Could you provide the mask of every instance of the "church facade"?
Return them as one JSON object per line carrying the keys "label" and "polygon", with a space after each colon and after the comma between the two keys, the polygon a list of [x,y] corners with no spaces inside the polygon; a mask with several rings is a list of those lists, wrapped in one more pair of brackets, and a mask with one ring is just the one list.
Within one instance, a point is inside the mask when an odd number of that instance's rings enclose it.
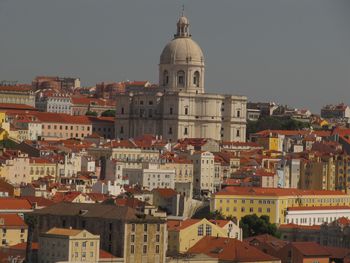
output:
{"label": "church facade", "polygon": [[127,90],[122,94],[117,95],[116,120],[115,124],[116,138],[123,139],[136,137],[146,134],[158,135],[170,141],[186,138],[211,138],[216,140],[235,141],[245,141],[246,131],[246,110],[247,98],[243,96],[213,94],[205,93],[204,84],[205,66],[203,53],[200,47],[192,38],[189,32],[189,20],[182,14],[177,23],[177,31],[173,38],[165,47],[161,53],[159,67],[159,87],[149,87],[138,90]]}

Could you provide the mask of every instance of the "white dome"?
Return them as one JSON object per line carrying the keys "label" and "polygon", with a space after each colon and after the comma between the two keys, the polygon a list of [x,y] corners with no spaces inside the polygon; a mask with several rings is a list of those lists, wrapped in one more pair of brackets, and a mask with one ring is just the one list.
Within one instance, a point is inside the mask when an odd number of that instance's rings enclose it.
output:
{"label": "white dome", "polygon": [[180,64],[184,63],[204,65],[204,58],[203,53],[201,49],[198,44],[189,37],[180,37],[174,39],[166,45],[161,54],[160,59],[160,64]]}

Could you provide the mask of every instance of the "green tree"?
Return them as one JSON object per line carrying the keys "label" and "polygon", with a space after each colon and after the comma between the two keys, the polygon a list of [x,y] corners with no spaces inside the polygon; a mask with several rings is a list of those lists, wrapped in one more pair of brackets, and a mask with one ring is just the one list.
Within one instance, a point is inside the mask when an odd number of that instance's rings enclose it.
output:
{"label": "green tree", "polygon": [[258,132],[264,130],[300,130],[305,128],[309,128],[310,125],[307,123],[288,118],[284,118],[272,116],[265,116],[258,119],[260,120],[254,121],[248,121],[247,124],[247,137],[250,134]]}
{"label": "green tree", "polygon": [[101,116],[106,117],[115,117],[116,111],[114,110],[107,110],[103,112],[102,112]]}
{"label": "green tree", "polygon": [[98,116],[97,112],[91,111],[87,111],[85,115],[88,116],[92,116],[97,117]]}
{"label": "green tree", "polygon": [[263,215],[259,217],[255,214],[251,215],[247,215],[241,218],[240,225],[242,229],[244,238],[264,234],[268,234],[279,238],[280,237],[280,233],[278,231],[276,224],[274,224],[270,223],[270,221],[269,216],[265,215]]}

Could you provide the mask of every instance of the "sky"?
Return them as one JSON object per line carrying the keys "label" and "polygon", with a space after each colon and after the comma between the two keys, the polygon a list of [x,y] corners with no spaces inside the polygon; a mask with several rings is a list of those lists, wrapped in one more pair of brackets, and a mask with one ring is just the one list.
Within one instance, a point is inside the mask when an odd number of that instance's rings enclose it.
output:
{"label": "sky", "polygon": [[145,80],[157,83],[159,57],[163,48],[172,38],[176,30],[176,22],[184,3],[185,13],[191,24],[190,30],[193,38],[203,49],[206,66],[205,86],[206,92],[215,93],[246,95],[250,101],[272,101],[300,108],[308,108],[317,113],[324,104],[345,102],[350,105],[350,0],[182,0],[137,0],[0,0],[0,80],[16,80],[22,83],[30,83],[35,76],[44,75],[80,77],[83,85],[88,86],[104,81]]}

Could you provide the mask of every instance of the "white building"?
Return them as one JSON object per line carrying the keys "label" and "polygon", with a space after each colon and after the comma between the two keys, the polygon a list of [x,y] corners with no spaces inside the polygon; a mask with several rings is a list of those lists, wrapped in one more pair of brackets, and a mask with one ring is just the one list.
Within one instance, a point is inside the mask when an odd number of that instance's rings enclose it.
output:
{"label": "white building", "polygon": [[99,181],[92,185],[92,192],[95,193],[100,193],[110,195],[117,196],[124,192],[124,190],[123,185],[116,183],[118,182],[105,181]]}
{"label": "white building", "polygon": [[210,152],[195,152],[189,157],[193,162],[193,177],[194,179],[193,188],[195,195],[208,194],[215,192],[215,186],[214,182],[215,178],[215,170],[214,155]]}
{"label": "white building", "polygon": [[295,224],[300,225],[320,225],[326,222],[329,223],[334,221],[342,217],[350,218],[350,206],[332,206],[334,207],[327,206],[324,207],[289,207],[286,212],[286,222]]}
{"label": "white building", "polygon": [[176,36],[166,45],[161,54],[159,68],[159,87],[152,87],[142,88],[138,91],[127,91],[123,94],[117,94],[117,100],[115,129],[117,138],[124,139],[135,137],[145,134],[153,134],[160,135],[165,139],[173,141],[183,138],[210,138],[218,140],[235,141],[245,141],[246,127],[246,110],[247,98],[243,96],[222,95],[205,93],[204,86],[204,76],[205,72],[204,55],[199,45],[193,41],[189,32],[189,22],[186,17],[182,16],[178,19]]}
{"label": "white building", "polygon": [[160,169],[159,165],[157,164],[145,163],[143,168],[127,168],[123,169],[123,176],[127,177],[130,185],[138,185],[150,191],[156,188],[168,188],[175,189],[175,170]]}

